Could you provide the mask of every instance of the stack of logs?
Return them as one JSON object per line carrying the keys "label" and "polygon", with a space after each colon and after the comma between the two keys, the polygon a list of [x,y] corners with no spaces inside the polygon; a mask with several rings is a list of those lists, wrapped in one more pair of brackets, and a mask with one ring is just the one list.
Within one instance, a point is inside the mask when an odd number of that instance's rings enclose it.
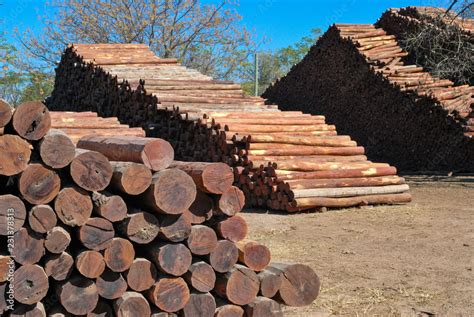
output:
{"label": "stack of logs", "polygon": [[[48,105],[50,109],[76,111],[92,110],[105,117],[116,116],[121,122],[145,128],[148,136],[163,138],[172,144],[177,160],[224,162],[234,167],[235,185],[243,189],[248,205],[290,211],[296,211],[326,207],[345,207],[369,204],[406,203],[411,199],[403,179],[396,176],[396,169],[386,164],[370,162],[364,154],[364,150],[347,136],[338,134],[334,125],[327,124],[324,116],[305,114],[299,111],[280,111],[276,105],[268,105],[263,98],[246,96],[239,85],[228,81],[218,81],[180,65],[174,60],[152,58],[148,46],[95,44],[91,45],[74,45],[66,50],[57,71],[55,89]],[[91,90],[97,82],[87,76],[80,77],[84,72],[88,73],[91,66],[85,62],[92,63],[94,71],[109,72],[110,80],[122,79],[138,88],[150,100],[157,101],[146,106],[148,110],[136,111],[137,107],[145,107],[138,102],[133,105],[127,103],[113,104],[105,94],[93,103],[76,105],[69,103],[70,99],[77,100],[72,94],[98,96],[95,92],[108,89],[107,82]],[[83,69],[75,66],[83,64]],[[77,80],[70,81],[71,76]]]}
{"label": "stack of logs", "polygon": [[336,24],[329,29],[311,49],[307,56],[284,77],[267,89],[263,96],[272,102],[279,103],[284,110],[302,110],[325,115],[329,121],[334,122],[343,133],[349,134],[358,142],[366,147],[367,155],[373,159],[389,162],[404,172],[442,172],[446,171],[465,172],[474,172],[474,112],[472,112],[474,88],[468,85],[456,86],[451,81],[437,78],[415,65],[406,65],[403,59],[407,54],[399,45],[394,35],[389,35],[382,29],[369,24]]}
{"label": "stack of logs", "polygon": [[64,131],[51,128],[51,114],[41,102],[29,102],[21,105],[13,112],[2,103],[0,119],[0,239],[2,246],[0,257],[0,313],[4,316],[68,316],[72,315],[103,316],[282,316],[281,304],[296,306],[308,305],[314,301],[320,290],[319,279],[312,269],[302,264],[271,263],[270,251],[262,244],[246,239],[247,225],[239,213],[244,203],[242,191],[232,186],[233,176],[231,168],[223,163],[174,162],[173,148],[165,140],[135,136],[83,136],[76,147]]}

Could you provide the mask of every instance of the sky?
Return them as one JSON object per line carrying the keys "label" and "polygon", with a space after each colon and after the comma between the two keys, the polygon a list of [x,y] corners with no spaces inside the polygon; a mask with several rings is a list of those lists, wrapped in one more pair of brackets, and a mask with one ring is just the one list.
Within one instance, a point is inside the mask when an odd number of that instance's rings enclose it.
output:
{"label": "sky", "polygon": [[[385,10],[391,7],[403,7],[411,5],[419,5],[426,6],[443,4],[448,0],[240,0],[237,10],[242,17],[242,23],[260,39],[266,38],[265,43],[261,46],[261,50],[273,50],[293,44],[302,37],[310,34],[310,30],[314,28],[320,28],[323,32],[332,24],[336,22],[345,23],[374,23]],[[42,27],[37,15],[54,14],[54,10],[47,5],[47,1],[39,0],[0,0],[0,20],[4,20],[0,25],[0,32],[7,31],[8,38],[15,43],[15,39],[11,35],[13,29],[18,27],[21,31],[27,28],[32,29],[34,34],[40,34]],[[205,3],[211,3],[218,2],[218,0],[201,0]]]}

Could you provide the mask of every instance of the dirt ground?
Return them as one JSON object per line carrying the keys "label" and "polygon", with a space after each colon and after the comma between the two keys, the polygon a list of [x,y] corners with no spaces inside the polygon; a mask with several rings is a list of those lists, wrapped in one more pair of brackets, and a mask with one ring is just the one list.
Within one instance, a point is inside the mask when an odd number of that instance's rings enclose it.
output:
{"label": "dirt ground", "polygon": [[265,244],[271,249],[274,260],[301,262],[313,267],[322,281],[321,295],[311,306],[299,308],[285,308],[286,316],[474,316],[474,177],[438,178],[412,177],[409,181],[413,198],[412,204],[400,206],[381,206],[291,215],[249,211],[243,214],[250,224],[250,237]]}

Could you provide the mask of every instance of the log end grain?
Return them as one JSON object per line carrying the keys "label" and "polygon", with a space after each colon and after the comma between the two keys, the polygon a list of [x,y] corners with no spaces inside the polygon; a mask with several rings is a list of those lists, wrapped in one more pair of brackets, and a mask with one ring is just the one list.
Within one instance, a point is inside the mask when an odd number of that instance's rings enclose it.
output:
{"label": "log end grain", "polygon": [[59,175],[53,170],[46,167],[41,164],[30,164],[23,172],[20,176],[18,183],[19,190],[24,199],[33,204],[46,204],[50,202],[58,195],[61,185],[61,181]]}
{"label": "log end grain", "polygon": [[44,104],[38,101],[31,101],[20,104],[15,110],[12,121],[13,127],[18,134],[25,139],[34,141],[39,140],[44,137],[51,127],[51,118],[48,110]]}
{"label": "log end grain", "polygon": [[0,175],[10,176],[15,175],[21,172],[26,169],[31,155],[31,151],[29,143],[24,140],[20,137],[15,135],[0,135]]}
{"label": "log end grain", "polygon": [[150,139],[152,140],[146,143],[142,152],[141,156],[143,163],[153,171],[160,171],[167,168],[172,162],[174,158],[174,150],[170,143],[164,140],[160,139]]}

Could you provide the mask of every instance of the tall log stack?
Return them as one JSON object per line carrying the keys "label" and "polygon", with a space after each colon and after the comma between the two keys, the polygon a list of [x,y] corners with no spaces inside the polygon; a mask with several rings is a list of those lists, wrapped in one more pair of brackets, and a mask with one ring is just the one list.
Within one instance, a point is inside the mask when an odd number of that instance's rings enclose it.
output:
{"label": "tall log stack", "polygon": [[[2,246],[0,257],[0,315],[5,316],[66,316],[73,315],[104,316],[282,316],[281,304],[296,306],[308,305],[314,301],[320,290],[319,279],[312,269],[302,264],[286,264],[271,262],[271,253],[263,244],[246,240],[247,226],[243,218],[238,215],[244,203],[241,191],[232,186],[234,176],[230,167],[222,163],[185,162],[173,161],[173,148],[164,140],[131,135],[109,136],[83,136],[76,147],[66,133],[50,128],[55,121],[42,102],[31,102],[20,105],[12,114],[12,110],[0,112],[3,132],[0,136],[0,239]],[[12,286],[14,292],[9,303]]]}
{"label": "tall log stack", "polygon": [[[97,44],[93,45],[73,45],[66,50],[56,71],[56,80],[54,92],[48,103],[49,109],[65,111],[94,111],[103,117],[117,117],[122,123],[143,127],[149,136],[162,138],[170,142],[175,150],[176,158],[183,161],[225,162],[234,168],[235,185],[243,190],[248,205],[267,207],[279,210],[295,211],[325,207],[343,207],[369,204],[406,203],[411,199],[403,179],[396,176],[396,169],[387,164],[373,163],[364,156],[364,150],[347,136],[338,134],[334,125],[326,124],[324,116],[305,114],[299,111],[280,111],[276,105],[266,105],[263,98],[246,96],[239,85],[228,81],[218,81],[178,64],[175,59],[161,59],[155,56],[146,45],[116,45]],[[114,82],[116,91],[109,96],[130,96],[116,102],[111,100],[106,93],[110,82]]]}
{"label": "tall log stack", "polygon": [[325,115],[328,121],[335,123],[342,133],[350,134],[357,142],[365,146],[368,157],[375,160],[388,162],[404,172],[474,172],[474,113],[472,107],[474,103],[474,87],[467,85],[455,86],[452,81],[434,77],[420,67],[406,64],[403,60],[408,54],[399,46],[395,36],[389,34],[383,29],[372,25],[336,24],[327,31],[299,64],[295,65],[289,73],[267,89],[263,96],[271,102],[280,104],[282,109],[291,111],[302,110]]}

